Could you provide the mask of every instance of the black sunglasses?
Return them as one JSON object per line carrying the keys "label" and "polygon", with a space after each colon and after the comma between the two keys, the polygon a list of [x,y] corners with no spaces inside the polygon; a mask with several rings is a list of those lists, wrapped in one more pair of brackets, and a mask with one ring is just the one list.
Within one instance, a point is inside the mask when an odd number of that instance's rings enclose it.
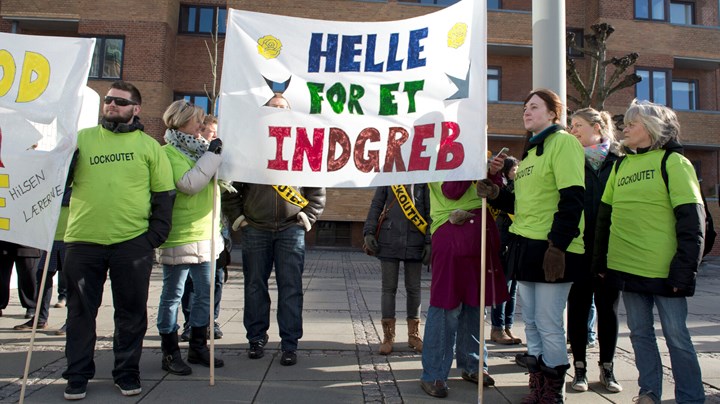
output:
{"label": "black sunglasses", "polygon": [[108,105],[115,101],[115,105],[122,107],[130,105],[137,105],[137,102],[123,98],[119,97],[105,96],[104,100],[104,104]]}

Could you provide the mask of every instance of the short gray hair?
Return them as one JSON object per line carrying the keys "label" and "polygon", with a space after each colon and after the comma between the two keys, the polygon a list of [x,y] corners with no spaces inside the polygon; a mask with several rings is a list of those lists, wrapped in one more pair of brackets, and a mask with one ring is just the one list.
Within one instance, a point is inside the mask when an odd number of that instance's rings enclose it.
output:
{"label": "short gray hair", "polygon": [[172,129],[177,129],[185,125],[192,120],[195,119],[202,123],[205,116],[205,110],[185,100],[178,100],[169,105],[163,115],[163,120],[167,128]]}
{"label": "short gray hair", "polygon": [[643,125],[650,135],[652,143],[650,149],[660,149],[671,140],[678,140],[680,132],[680,125],[677,116],[673,110],[665,106],[646,101],[639,101],[634,98],[625,114],[624,121],[626,125],[630,122],[637,121]]}

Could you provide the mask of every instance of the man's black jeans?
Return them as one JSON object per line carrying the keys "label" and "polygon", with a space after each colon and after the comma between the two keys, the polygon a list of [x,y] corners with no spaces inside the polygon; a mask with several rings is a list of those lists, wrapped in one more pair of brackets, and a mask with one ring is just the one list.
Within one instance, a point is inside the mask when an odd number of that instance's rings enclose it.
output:
{"label": "man's black jeans", "polygon": [[128,376],[139,376],[139,363],[142,351],[142,345],[147,327],[147,304],[149,284],[152,269],[154,250],[144,234],[136,238],[120,243],[107,246],[87,243],[67,243],[64,270],[68,288],[67,304],[68,314],[67,323],[66,354],[68,366],[62,377],[68,380],[87,380],[93,378],[95,373],[94,352],[96,340],[96,318],[102,299],[105,280],[109,271],[113,296],[115,330],[112,348],[115,356],[113,375],[115,381]]}

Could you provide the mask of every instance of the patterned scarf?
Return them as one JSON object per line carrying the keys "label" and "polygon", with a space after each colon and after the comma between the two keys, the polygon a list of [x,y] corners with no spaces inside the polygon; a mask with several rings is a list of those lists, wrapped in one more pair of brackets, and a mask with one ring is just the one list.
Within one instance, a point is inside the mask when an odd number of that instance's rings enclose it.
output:
{"label": "patterned scarf", "polygon": [[193,136],[180,131],[176,129],[167,129],[164,136],[164,140],[176,148],[188,157],[195,162],[206,152],[209,144],[205,139],[201,137],[197,138]]}
{"label": "patterned scarf", "polygon": [[[207,140],[202,137],[197,138],[188,134],[179,131],[175,129],[167,129],[164,138],[167,143],[173,146],[193,161],[197,162],[200,157],[207,151],[209,144]],[[233,187],[231,182],[224,180],[218,180],[218,185],[226,191],[231,193],[235,193],[238,191]]]}
{"label": "patterned scarf", "polygon": [[607,140],[603,141],[605,142],[599,144],[588,146],[584,148],[586,160],[596,172],[599,169],[606,158],[608,154],[609,148],[609,144]]}

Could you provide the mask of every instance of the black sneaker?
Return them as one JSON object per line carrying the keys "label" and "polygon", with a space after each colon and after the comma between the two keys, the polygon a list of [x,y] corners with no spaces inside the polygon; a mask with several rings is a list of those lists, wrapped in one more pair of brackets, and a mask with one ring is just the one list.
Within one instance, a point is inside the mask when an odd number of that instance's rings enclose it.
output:
{"label": "black sneaker", "polygon": [[122,378],[115,381],[115,386],[119,388],[122,395],[127,396],[132,396],[140,394],[142,391],[142,389],[139,378],[136,376],[126,376]]}
{"label": "black sneaker", "polygon": [[[33,326],[33,319],[30,319],[30,320],[22,324],[14,326],[13,329],[23,331],[28,330],[32,330]],[[46,329],[48,324],[39,322],[37,326],[37,330]]]}
{"label": "black sneaker", "polygon": [[525,353],[519,353],[515,355],[515,362],[517,365],[522,367],[527,368],[527,365],[525,361]]}
{"label": "black sneaker", "polygon": [[[215,321],[214,324],[214,339],[222,339],[223,335],[224,335],[220,328],[219,322]],[[210,329],[208,325],[207,338],[210,339]]]}
{"label": "black sneaker", "polygon": [[64,398],[67,400],[78,400],[86,398],[87,382],[85,379],[84,381],[68,381],[66,388],[64,392]]}
{"label": "black sneaker", "polygon": [[191,328],[189,324],[190,323],[184,323],[183,328],[183,330],[180,336],[181,341],[187,342],[190,340]]}
{"label": "black sneaker", "polygon": [[258,359],[264,357],[264,346],[268,343],[269,337],[266,333],[260,341],[250,342],[250,348],[247,356],[251,359]]}
{"label": "black sneaker", "polygon": [[297,362],[297,356],[296,351],[283,351],[282,354],[280,362],[282,366],[292,366],[296,364]]}

